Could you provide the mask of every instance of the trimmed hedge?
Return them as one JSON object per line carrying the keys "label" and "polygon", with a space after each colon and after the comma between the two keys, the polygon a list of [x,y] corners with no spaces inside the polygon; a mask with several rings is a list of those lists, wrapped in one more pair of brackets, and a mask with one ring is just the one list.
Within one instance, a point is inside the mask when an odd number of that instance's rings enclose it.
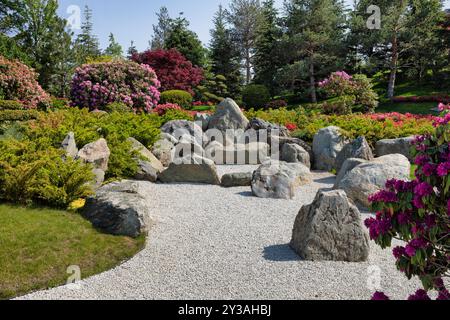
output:
{"label": "trimmed hedge", "polygon": [[169,90],[161,93],[160,104],[176,104],[180,106],[185,109],[189,109],[188,110],[192,108],[193,98],[191,94],[189,92],[181,90]]}

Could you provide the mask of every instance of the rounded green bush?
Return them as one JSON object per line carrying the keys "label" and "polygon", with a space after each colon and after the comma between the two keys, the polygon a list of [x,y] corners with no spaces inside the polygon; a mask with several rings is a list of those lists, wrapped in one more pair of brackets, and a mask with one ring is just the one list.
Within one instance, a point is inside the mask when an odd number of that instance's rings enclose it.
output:
{"label": "rounded green bush", "polygon": [[176,104],[180,106],[185,109],[191,109],[192,105],[193,99],[192,95],[189,92],[181,90],[169,90],[161,93],[160,102],[162,104]]}
{"label": "rounded green bush", "polygon": [[245,108],[261,109],[265,107],[270,100],[270,93],[266,86],[262,85],[256,85],[247,85],[244,89],[242,94],[242,98]]}
{"label": "rounded green bush", "polygon": [[0,100],[0,110],[23,110],[24,108],[23,104],[21,102],[13,100]]}

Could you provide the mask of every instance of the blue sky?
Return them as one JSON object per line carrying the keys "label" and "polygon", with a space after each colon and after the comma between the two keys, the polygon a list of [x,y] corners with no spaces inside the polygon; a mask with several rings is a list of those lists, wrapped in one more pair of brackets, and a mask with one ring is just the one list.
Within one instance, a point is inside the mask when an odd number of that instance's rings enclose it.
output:
{"label": "blue sky", "polygon": [[[130,41],[134,39],[136,47],[141,51],[147,48],[152,35],[152,25],[156,23],[157,19],[155,14],[161,6],[166,6],[169,10],[171,16],[176,17],[180,12],[184,12],[184,16],[191,22],[191,29],[197,33],[204,44],[208,43],[210,38],[209,31],[212,26],[212,17],[220,4],[227,6],[230,0],[59,0],[60,5],[59,14],[65,18],[70,17],[66,10],[72,5],[78,6],[83,9],[86,4],[93,10],[94,33],[99,37],[102,49],[107,46],[109,33],[112,32],[115,36],[117,41],[123,46],[125,51],[129,46]],[[284,0],[276,0],[277,4],[280,8]],[[450,7],[450,0],[446,1],[447,7]],[[345,0],[350,4],[354,0]]]}

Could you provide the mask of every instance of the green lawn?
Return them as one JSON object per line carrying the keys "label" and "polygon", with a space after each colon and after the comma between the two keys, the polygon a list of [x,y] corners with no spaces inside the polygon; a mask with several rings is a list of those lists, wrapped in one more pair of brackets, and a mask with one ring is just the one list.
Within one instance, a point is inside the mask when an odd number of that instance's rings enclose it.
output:
{"label": "green lawn", "polygon": [[80,267],[82,278],[88,277],[112,268],[130,258],[142,249],[145,243],[145,236],[135,239],[102,234],[94,229],[89,222],[82,218],[79,214],[42,208],[32,209],[18,207],[7,205],[0,205],[0,299],[7,299],[33,291],[58,286],[66,283],[69,274],[66,273],[69,266],[75,265]]}
{"label": "green lawn", "polygon": [[437,103],[399,103],[385,102],[381,102],[379,106],[376,110],[377,113],[388,113],[392,112],[417,114],[426,115],[430,114],[433,115],[437,115],[437,112],[433,112],[432,109],[437,107]]}

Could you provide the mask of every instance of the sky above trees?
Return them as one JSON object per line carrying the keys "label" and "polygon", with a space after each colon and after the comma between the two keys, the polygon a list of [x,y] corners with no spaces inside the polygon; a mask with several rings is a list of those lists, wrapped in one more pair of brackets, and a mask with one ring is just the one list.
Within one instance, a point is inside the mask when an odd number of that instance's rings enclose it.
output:
{"label": "sky above trees", "polygon": [[[177,17],[180,12],[183,12],[185,17],[190,21],[190,28],[199,35],[200,40],[205,44],[209,43],[210,37],[209,31],[212,27],[212,18],[220,3],[226,8],[230,1],[228,0],[192,0],[190,1],[182,0],[72,0],[59,0],[60,5],[59,14],[65,18],[70,17],[66,10],[73,5],[79,6],[83,10],[84,5],[88,5],[93,11],[94,32],[99,36],[101,48],[105,49],[108,44],[108,39],[111,32],[113,33],[116,39],[125,49],[129,47],[131,41],[133,40],[137,49],[142,51],[148,48],[148,44],[152,35],[152,25],[157,22],[156,14],[161,6],[166,6],[169,10],[171,17]],[[284,0],[276,0],[277,6],[281,8]],[[446,1],[446,7],[450,8],[450,0]],[[350,6],[354,0],[345,0]]]}

